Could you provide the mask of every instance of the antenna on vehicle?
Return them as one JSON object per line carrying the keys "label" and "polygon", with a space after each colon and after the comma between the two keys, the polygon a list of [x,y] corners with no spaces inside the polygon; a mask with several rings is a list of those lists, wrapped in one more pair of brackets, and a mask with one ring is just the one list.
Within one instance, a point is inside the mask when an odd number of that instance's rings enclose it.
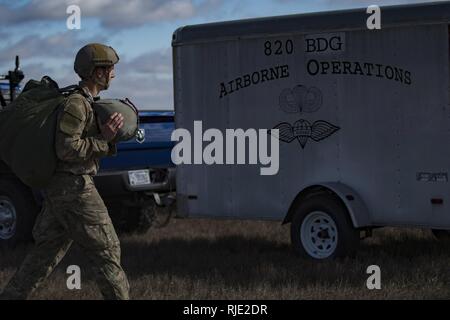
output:
{"label": "antenna on vehicle", "polygon": [[15,59],[15,69],[14,71],[16,72],[20,70],[20,60],[18,54]]}
{"label": "antenna on vehicle", "polygon": [[14,71],[9,71],[7,76],[6,77],[7,80],[9,80],[10,94],[10,101],[12,102],[14,99],[15,95],[15,91],[17,87],[24,78],[24,74],[20,69],[20,60],[18,54],[15,58],[15,67]]}

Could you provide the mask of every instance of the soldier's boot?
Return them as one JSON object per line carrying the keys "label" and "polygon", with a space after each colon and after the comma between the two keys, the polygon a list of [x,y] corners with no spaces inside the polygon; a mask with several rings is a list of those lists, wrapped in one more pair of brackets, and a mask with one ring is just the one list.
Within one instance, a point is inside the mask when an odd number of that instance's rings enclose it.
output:
{"label": "soldier's boot", "polygon": [[71,245],[72,241],[64,238],[58,238],[36,244],[32,251],[28,254],[20,267],[7,284],[2,293],[1,298],[5,300],[23,300],[28,299],[31,294],[44,282],[65,255]]}

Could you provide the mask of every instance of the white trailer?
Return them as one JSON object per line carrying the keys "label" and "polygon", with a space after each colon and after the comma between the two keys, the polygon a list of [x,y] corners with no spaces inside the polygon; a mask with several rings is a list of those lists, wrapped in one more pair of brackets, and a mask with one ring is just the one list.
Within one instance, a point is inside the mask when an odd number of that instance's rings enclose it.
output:
{"label": "white trailer", "polygon": [[261,175],[259,166],[249,164],[231,165],[182,164],[177,167],[177,206],[179,216],[278,220],[284,223],[291,222],[291,241],[299,253],[317,259],[335,258],[353,252],[360,238],[361,231],[384,226],[420,227],[433,229],[436,235],[447,236],[450,229],[450,124],[449,79],[450,1],[416,5],[381,7],[381,30],[368,30],[366,22],[369,16],[364,9],[264,18],[180,27],[173,35],[174,97],[177,128],[185,128],[194,135],[194,121],[202,121],[203,129],[216,128],[224,132],[228,129],[279,129],[279,172],[274,175]]}

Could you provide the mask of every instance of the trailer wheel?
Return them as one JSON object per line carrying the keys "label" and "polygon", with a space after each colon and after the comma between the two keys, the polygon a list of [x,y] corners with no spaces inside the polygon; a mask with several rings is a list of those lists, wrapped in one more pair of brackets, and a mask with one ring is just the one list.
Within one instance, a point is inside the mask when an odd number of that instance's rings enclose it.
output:
{"label": "trailer wheel", "polygon": [[30,190],[17,180],[13,179],[2,179],[0,182],[0,245],[3,247],[13,247],[22,242],[32,241],[32,230],[38,210],[37,206]]}
{"label": "trailer wheel", "polygon": [[346,208],[336,196],[328,195],[316,195],[310,197],[299,203],[295,209],[294,215],[291,226],[291,241],[294,248],[301,256],[319,260],[337,258],[347,256],[353,254],[356,250],[360,240],[358,231],[354,228]]}
{"label": "trailer wheel", "polygon": [[450,231],[448,230],[444,230],[432,229],[432,232],[436,239],[442,241],[449,241],[450,243]]}

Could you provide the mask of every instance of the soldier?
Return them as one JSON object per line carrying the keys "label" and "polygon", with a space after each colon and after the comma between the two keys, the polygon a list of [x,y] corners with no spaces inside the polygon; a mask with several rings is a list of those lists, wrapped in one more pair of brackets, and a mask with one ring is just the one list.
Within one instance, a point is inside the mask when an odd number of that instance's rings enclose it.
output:
{"label": "soldier", "polygon": [[58,162],[56,171],[49,186],[44,190],[44,206],[38,217],[33,230],[35,245],[2,293],[3,299],[26,299],[52,272],[74,242],[80,246],[89,259],[95,272],[97,283],[105,299],[129,299],[129,284],[120,262],[120,244],[105,205],[95,187],[92,177],[97,173],[100,157],[116,154],[116,148],[113,142],[117,132],[123,125],[123,115],[116,113],[103,125],[98,122],[91,105],[100,91],[108,89],[110,82],[115,77],[114,66],[120,59],[113,48],[100,44],[88,44],[77,52],[74,69],[81,79],[78,89],[66,99],[64,107],[58,116],[55,143]]}

